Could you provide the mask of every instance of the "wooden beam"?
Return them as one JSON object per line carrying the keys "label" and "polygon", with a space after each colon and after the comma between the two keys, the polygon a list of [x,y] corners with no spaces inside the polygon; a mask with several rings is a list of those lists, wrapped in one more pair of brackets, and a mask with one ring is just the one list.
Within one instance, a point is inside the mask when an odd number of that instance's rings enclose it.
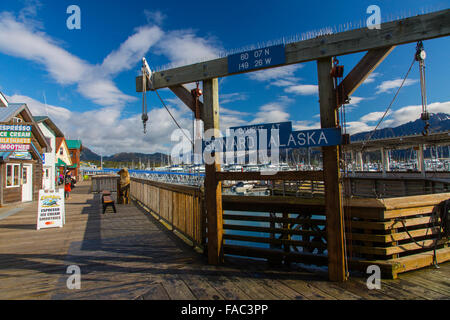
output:
{"label": "wooden beam", "polygon": [[[329,280],[344,282],[347,278],[345,265],[344,244],[343,236],[344,234],[344,226],[342,196],[342,190],[340,182],[341,178],[339,163],[339,146],[333,146],[329,147],[323,147],[323,160],[325,191],[325,205],[327,226],[328,260],[328,264]],[[332,58],[324,58],[317,61],[321,123],[321,128],[335,128],[337,124],[336,108],[337,102],[332,78],[330,74],[332,66]]]}
{"label": "wooden beam", "polygon": [[283,172],[278,172],[272,175],[262,175],[261,172],[216,172],[216,179],[220,181],[238,181],[245,180],[243,181],[255,180],[272,181],[276,180],[293,181],[307,180],[316,181],[324,181],[323,171],[285,171]]}
{"label": "wooden beam", "polygon": [[[187,106],[195,113],[195,107],[196,105],[195,100],[191,93],[185,86],[181,85],[176,85],[168,88]],[[203,103],[200,101],[198,101],[199,108],[200,110],[200,114],[202,114],[203,107]]]}
{"label": "wooden beam", "polygon": [[371,151],[378,150],[382,147],[393,149],[406,149],[414,146],[427,145],[446,145],[450,144],[450,130],[445,131],[432,133],[428,134],[430,135],[424,136],[421,134],[406,136],[393,137],[377,139],[372,139],[368,141],[364,140],[354,141],[344,147],[346,152],[348,152],[352,150],[357,151],[361,151],[364,144],[364,151]]}
{"label": "wooden beam", "polygon": [[[216,179],[216,172],[221,170],[217,160],[212,164],[205,164],[205,199],[207,216],[208,234],[208,262],[215,265],[223,263],[223,221],[222,198],[222,183]],[[203,81],[204,107],[205,105],[203,117],[205,131],[209,129],[219,129],[219,112],[218,79],[212,79]]]}
{"label": "wooden beam", "polygon": [[[195,112],[195,100],[192,95],[189,89],[187,88],[183,85],[173,85],[175,86],[170,86],[169,88],[191,111]],[[142,92],[142,76],[138,76],[137,78],[136,76],[136,92]],[[203,104],[200,100],[199,103],[200,113],[202,113],[203,108]],[[147,86],[146,91],[151,91],[152,89],[150,86],[149,82],[147,82]]]}
{"label": "wooden beam", "polygon": [[[285,48],[285,65],[306,62],[328,57],[338,56],[380,48],[392,46],[441,37],[450,36],[450,9],[381,24],[381,29],[372,29],[364,28],[317,37],[313,39],[287,44]],[[227,57],[180,67],[154,73],[152,78],[154,89],[156,89],[215,78],[229,76]]]}
{"label": "wooden beam", "polygon": [[369,50],[365,56],[361,60],[351,71],[344,79],[340,86],[343,88],[343,94],[344,98],[350,96],[366,79],[378,66],[392,51],[396,46],[390,46],[388,47],[378,48]]}
{"label": "wooden beam", "polygon": [[327,260],[325,256],[321,255],[305,253],[291,252],[287,253],[283,251],[270,249],[249,247],[245,246],[231,245],[225,245],[225,252],[226,254],[242,256],[249,257],[254,257],[270,259],[283,259],[287,260],[291,262],[299,262],[308,264],[313,264],[322,266],[327,264]]}

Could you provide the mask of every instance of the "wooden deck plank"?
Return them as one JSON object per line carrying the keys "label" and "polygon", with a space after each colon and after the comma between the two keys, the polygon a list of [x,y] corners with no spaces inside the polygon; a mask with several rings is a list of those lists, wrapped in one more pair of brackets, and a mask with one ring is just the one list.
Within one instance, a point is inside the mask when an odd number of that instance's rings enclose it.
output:
{"label": "wooden deck plank", "polygon": [[224,300],[224,297],[203,277],[198,275],[194,273],[191,274],[187,272],[182,274],[181,272],[180,277],[186,284],[194,295],[196,299],[201,300]]}
{"label": "wooden deck plank", "polygon": [[165,274],[162,278],[162,284],[164,288],[169,296],[171,300],[195,300],[195,296],[190,289],[186,284],[178,275],[174,274]]}
{"label": "wooden deck plank", "polygon": [[[117,205],[117,214],[109,213],[102,215],[99,195],[88,193],[89,185],[83,182],[74,189],[66,206],[66,225],[62,228],[36,230],[37,204],[29,204],[20,211],[0,220],[0,299],[197,299],[202,300],[245,299],[272,300],[305,299],[448,299],[450,295],[449,283],[450,263],[441,264],[441,269],[430,268],[402,274],[396,282],[382,281],[382,290],[368,290],[364,279],[352,278],[347,282],[340,284],[327,282],[322,275],[297,268],[274,268],[256,260],[227,257],[225,266],[207,266],[205,257],[198,254],[159,224],[147,213],[133,205]],[[81,269],[81,290],[70,290],[65,286],[68,276],[66,272],[68,265],[78,265]]]}
{"label": "wooden deck plank", "polygon": [[202,266],[201,269],[204,273],[203,277],[204,276],[207,280],[209,284],[213,287],[223,296],[225,300],[250,300],[251,298],[243,291],[240,288],[236,287],[230,279],[220,273],[220,267],[209,265],[211,266]]}

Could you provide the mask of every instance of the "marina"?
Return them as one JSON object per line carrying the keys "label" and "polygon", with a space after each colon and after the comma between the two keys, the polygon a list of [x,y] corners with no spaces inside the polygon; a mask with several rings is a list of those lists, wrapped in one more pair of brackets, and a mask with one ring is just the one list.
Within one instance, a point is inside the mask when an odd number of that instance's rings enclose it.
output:
{"label": "marina", "polygon": [[[162,11],[150,11],[140,5],[147,24],[136,26],[129,10],[114,7],[118,16],[94,20],[105,23],[126,15],[134,23],[124,26],[125,19],[104,36],[103,50],[124,37],[123,42],[98,62],[91,59],[103,53],[97,46],[78,48],[91,56],[77,57],[59,45],[65,41],[46,35],[44,25],[28,18],[37,13],[30,3],[15,14],[0,11],[0,59],[26,59],[45,69],[50,101],[66,102],[72,109],[48,103],[43,89],[44,104],[26,95],[0,92],[0,300],[181,300],[188,302],[166,312],[184,317],[189,315],[213,317],[222,312],[216,305],[199,305],[195,300],[248,300],[249,305],[224,306],[225,314],[265,313],[271,305],[257,305],[258,300],[450,300],[450,101],[444,101],[441,40],[450,36],[450,8],[404,15],[387,19],[376,18],[378,6],[371,6],[375,15],[363,22],[326,28],[279,40],[225,51],[204,16],[191,18],[211,34],[199,36],[196,23],[187,29],[168,29]],[[16,52],[14,31],[20,30],[19,39],[39,39],[33,53]],[[80,6],[68,6],[67,32],[80,31]],[[413,59],[406,73],[399,73],[404,61]],[[241,34],[229,38],[228,43],[241,43]],[[163,67],[153,67],[154,61],[171,63]],[[252,30],[243,30],[254,39],[260,39]],[[403,107],[397,106],[401,89]]]}

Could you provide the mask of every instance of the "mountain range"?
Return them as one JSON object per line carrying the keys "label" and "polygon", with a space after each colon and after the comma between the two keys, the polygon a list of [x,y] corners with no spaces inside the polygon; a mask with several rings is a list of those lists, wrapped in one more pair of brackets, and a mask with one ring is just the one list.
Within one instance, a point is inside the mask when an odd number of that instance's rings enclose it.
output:
{"label": "mountain range", "polygon": [[[103,162],[109,161],[114,162],[133,162],[138,163],[139,161],[145,164],[149,163],[158,163],[162,162],[167,163],[168,155],[159,152],[151,154],[137,153],[127,153],[123,152],[121,153],[117,153],[110,156],[103,156]],[[101,161],[101,156],[97,154],[88,148],[83,146],[83,149],[80,156],[80,161]]]}
{"label": "mountain range", "polygon": [[[377,129],[370,139],[376,139],[394,137],[417,134],[421,134],[424,128],[424,123],[421,119],[417,119],[417,120],[406,123],[396,127],[391,128],[387,128]],[[433,132],[445,131],[450,130],[450,115],[443,113],[439,113],[435,114],[430,114],[430,118],[429,122],[430,126],[429,130],[431,134]],[[368,131],[355,134],[351,136],[351,141],[358,141],[367,139],[373,131]]]}
{"label": "mountain range", "polygon": [[[424,128],[424,122],[420,119],[406,123],[396,127],[379,129],[373,133],[371,139],[378,139],[382,138],[403,136],[407,135],[420,134]],[[133,162],[137,163],[140,161],[143,163],[160,163],[163,158],[163,162],[167,163],[168,155],[161,153],[146,154],[142,153],[127,153],[123,152],[108,156],[103,156],[103,161],[122,162]],[[446,131],[450,129],[450,114],[438,113],[436,114],[430,114],[430,118],[429,122],[430,126],[430,132]],[[101,157],[87,147],[83,147],[80,159],[83,161],[100,161]],[[357,141],[367,139],[370,135],[372,131],[368,131],[355,134],[351,136],[351,141]]]}

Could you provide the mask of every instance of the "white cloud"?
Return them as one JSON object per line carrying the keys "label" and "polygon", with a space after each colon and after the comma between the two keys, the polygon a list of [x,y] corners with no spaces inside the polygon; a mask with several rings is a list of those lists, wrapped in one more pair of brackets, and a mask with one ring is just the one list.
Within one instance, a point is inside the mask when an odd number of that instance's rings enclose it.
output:
{"label": "white cloud", "polygon": [[[395,89],[399,88],[403,81],[403,79],[397,79],[393,80],[390,80],[382,82],[381,84],[376,87],[377,91],[377,93],[382,93],[389,92],[393,89]],[[414,79],[406,79],[404,85],[403,83],[403,87],[412,85],[418,82],[418,80]]]}
{"label": "white cloud", "polygon": [[259,111],[255,114],[255,118],[249,124],[268,123],[289,121],[289,117],[290,117],[289,113],[285,112],[282,104],[278,102],[273,102],[275,103],[270,103],[263,106],[259,108]]}
{"label": "white cloud", "polygon": [[300,121],[295,121],[293,124],[293,130],[306,130],[317,129],[321,127],[320,122],[316,122],[307,120],[304,120]]}
{"label": "white cloud", "polygon": [[382,75],[382,74],[376,72],[372,72],[366,79],[363,83],[363,84],[367,84],[372,83],[376,80],[375,79]]}
{"label": "white cloud", "polygon": [[[0,53],[31,61],[45,70],[56,83],[66,86],[74,86],[79,93],[102,108],[77,113],[76,108],[67,108],[45,104],[24,95],[16,94],[11,97],[12,102],[26,102],[34,115],[49,115],[52,119],[69,137],[82,139],[86,145],[95,151],[105,154],[127,151],[145,152],[168,151],[173,144],[170,140],[171,133],[176,127],[166,110],[162,108],[153,108],[149,105],[148,135],[143,135],[140,114],[126,112],[125,105],[138,98],[123,93],[113,81],[113,77],[122,72],[134,68],[145,54],[153,47],[152,53],[162,54],[175,64],[183,64],[202,59],[212,59],[222,50],[213,37],[200,38],[191,30],[164,31],[159,26],[153,25],[139,27],[115,50],[108,54],[100,64],[93,64],[74,55],[62,47],[60,43],[37,28],[37,24],[24,24],[23,19],[35,17],[36,6],[22,10],[19,18],[8,12],[0,12]],[[180,103],[170,103],[172,113],[183,128],[192,129],[191,113]],[[241,124],[243,113],[225,109],[221,121]],[[147,12],[145,14],[148,20],[160,25],[165,17],[161,12]],[[244,96],[232,95],[224,98],[243,100]],[[195,83],[186,85],[193,88]]]}
{"label": "white cloud", "polygon": [[351,96],[350,99],[350,104],[349,102],[348,106],[353,106],[355,107],[359,105],[359,103],[365,100],[367,100],[366,98],[354,96]]}
{"label": "white cloud", "polygon": [[245,101],[249,98],[248,97],[246,94],[242,93],[230,93],[228,94],[221,94],[220,97],[219,101],[221,105],[226,104],[233,102],[240,101]]}
{"label": "white cloud", "polygon": [[158,40],[160,40],[164,33],[158,26],[149,27],[151,26],[145,26],[137,29],[135,33],[129,37],[126,41],[122,43],[118,49],[110,53],[104,60],[101,66],[102,71],[112,75],[133,68],[137,61],[139,61]]}
{"label": "white cloud", "polygon": [[[112,72],[117,72],[124,69],[124,62],[129,66],[131,58],[141,53],[144,49],[148,50],[148,42],[141,46],[136,44],[137,40],[148,34],[141,29],[121,46],[118,51],[114,52],[106,59],[104,67],[94,66],[70,53],[56,44],[57,42],[43,32],[39,32],[19,21],[11,13],[3,12],[0,16],[0,52],[20,58],[29,60],[43,66],[53,79],[58,83],[64,85],[71,85],[76,84],[80,93],[86,97],[103,106],[119,105],[137,99],[121,92],[112,81],[106,75]],[[125,59],[120,64],[119,59]]]}
{"label": "white cloud", "polygon": [[250,115],[250,113],[241,111],[234,110],[227,108],[225,108],[221,106],[220,109],[220,115],[226,114],[227,115],[232,115],[241,116],[241,117]]}
{"label": "white cloud", "polygon": [[274,85],[282,86],[291,84],[300,79],[295,77],[294,78],[294,73],[303,66],[299,64],[291,65],[252,72],[247,75],[250,79],[262,82],[269,81]]}
{"label": "white cloud", "polygon": [[[392,112],[391,118],[394,120],[396,126],[403,124],[408,122],[417,120],[420,116],[422,112],[422,105],[414,105],[412,106],[406,106],[396,110],[396,111]],[[428,105],[428,112],[433,113],[445,113],[450,114],[450,100],[445,102],[438,102],[432,103]]]}
{"label": "white cloud", "polygon": [[40,21],[36,20],[37,15],[38,11],[42,6],[42,5],[41,1],[37,0],[26,0],[24,1],[25,5],[19,12],[18,16],[18,20],[30,27],[37,29],[42,29],[44,24]]}
{"label": "white cloud", "polygon": [[[365,122],[374,122],[378,121],[383,117],[384,113],[385,112],[372,112],[368,114],[367,114],[360,118],[360,121]],[[391,112],[388,112],[388,116],[390,113]]]}
{"label": "white cloud", "polygon": [[62,130],[63,128],[68,129],[63,125],[69,123],[72,112],[69,109],[57,106],[51,105],[46,105],[43,103],[24,95],[15,94],[11,96],[7,96],[8,101],[14,103],[26,103],[31,112],[34,116],[39,115],[48,115],[58,126]]}
{"label": "white cloud", "polygon": [[347,122],[346,125],[346,129],[347,133],[352,134],[373,130],[376,127],[374,126],[370,126],[364,122],[358,121],[353,121],[351,122]]}
{"label": "white cloud", "polygon": [[247,125],[249,121],[244,120],[241,116],[237,115],[225,114],[220,116],[220,129],[223,134],[227,133],[226,132],[226,129],[230,127],[240,126]]}
{"label": "white cloud", "polygon": [[4,12],[0,14],[0,51],[13,56],[30,60],[43,65],[54,79],[61,84],[71,84],[83,78],[89,67],[88,63],[71,54],[57,46],[53,40],[43,33],[34,31],[22,23],[18,21],[10,13]]}
{"label": "white cloud", "polygon": [[[151,108],[147,125],[147,134],[144,136],[140,114],[133,114],[123,119],[121,107],[109,107],[81,112],[72,111],[66,108],[52,105],[45,105],[41,102],[26,96],[16,94],[6,98],[11,102],[23,102],[27,104],[33,115],[48,115],[64,133],[68,139],[81,139],[85,145],[95,152],[107,155],[119,152],[134,152],[151,153],[159,151],[169,152],[173,144],[170,140],[171,133],[177,128],[167,112],[164,108]],[[168,107],[181,126],[190,132],[192,128],[192,121],[185,111],[176,108]]]}
{"label": "white cloud", "polygon": [[167,32],[165,35],[158,43],[156,47],[157,49],[156,53],[162,54],[169,58],[171,62],[171,67],[173,67],[195,63],[201,61],[209,60],[217,58],[222,50],[213,37],[205,38],[196,36],[193,30],[178,30]]}
{"label": "white cloud", "polygon": [[137,98],[132,96],[126,95],[121,92],[111,80],[99,78],[100,79],[91,80],[87,79],[84,81],[80,81],[78,86],[78,90],[81,94],[90,99],[95,103],[102,106],[120,106],[130,101],[136,100]]}
{"label": "white cloud", "polygon": [[[413,105],[411,106],[406,106],[396,110],[387,111],[388,113],[378,128],[395,127],[419,119],[422,111],[422,105]],[[361,117],[359,121],[347,122],[349,133],[353,134],[359,132],[369,131],[374,129],[376,124],[383,116],[384,112],[371,112]],[[431,113],[445,113],[450,114],[450,100],[445,102],[436,102],[428,105],[428,111]]]}
{"label": "white cloud", "polygon": [[299,95],[313,95],[318,94],[318,86],[316,85],[296,85],[286,88],[284,91],[287,93],[293,93]]}
{"label": "white cloud", "polygon": [[146,18],[148,23],[153,23],[157,25],[161,25],[163,21],[168,17],[160,11],[156,10],[157,11],[151,11],[146,9],[145,11],[144,9],[144,14]]}

